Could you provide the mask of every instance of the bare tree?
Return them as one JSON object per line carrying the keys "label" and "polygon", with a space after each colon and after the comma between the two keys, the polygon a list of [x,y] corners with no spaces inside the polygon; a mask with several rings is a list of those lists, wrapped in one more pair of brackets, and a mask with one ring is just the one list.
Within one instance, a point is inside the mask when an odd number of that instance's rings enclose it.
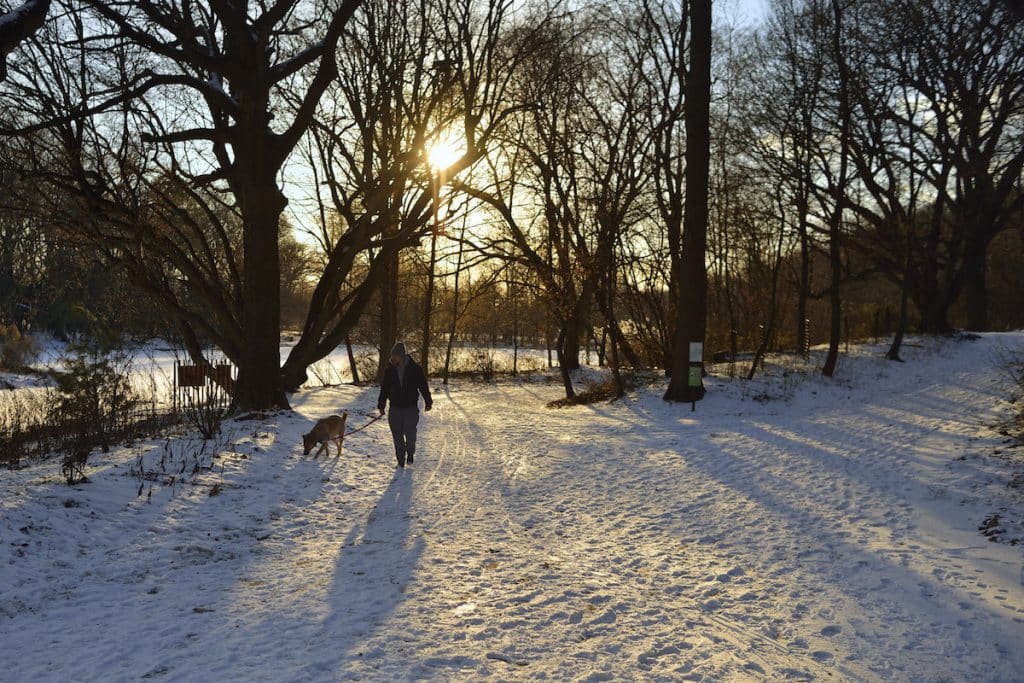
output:
{"label": "bare tree", "polygon": [[[305,382],[307,366],[330,353],[352,329],[376,293],[383,287],[382,314],[386,317],[379,336],[383,361],[397,332],[395,293],[398,283],[398,253],[430,235],[435,194],[454,184],[490,152],[505,121],[522,107],[508,95],[511,78],[532,49],[534,33],[543,27],[517,27],[511,22],[511,0],[493,3],[473,0],[440,0],[432,3],[375,5],[359,16],[352,29],[358,40],[342,57],[341,74],[311,132],[314,138],[315,163],[328,189],[329,204],[340,218],[344,230],[321,240],[327,263],[314,291],[302,336],[283,365],[286,387],[295,388]],[[427,147],[445,138],[457,139],[461,155],[449,164],[441,181],[427,163]],[[368,265],[364,277],[353,284],[354,269],[366,257]]]}
{"label": "bare tree", "polygon": [[[634,12],[609,8],[602,15],[605,31],[596,33],[594,51],[601,55],[596,64],[597,81],[609,85],[607,91],[597,89],[585,101],[589,115],[586,125],[593,133],[583,141],[580,170],[589,189],[587,193],[593,206],[593,220],[598,228],[592,268],[597,272],[596,301],[604,322],[603,333],[609,346],[608,359],[618,397],[624,395],[625,389],[620,370],[623,355],[634,368],[641,361],[621,330],[617,313],[620,275],[619,265],[624,242],[631,239],[631,231],[645,218],[641,198],[647,189],[648,173],[643,160],[648,157],[650,139],[645,126],[649,92],[644,80],[646,44],[636,40],[637,32],[628,30],[637,19]],[[601,355],[603,344],[599,344],[599,357],[603,360]]]}
{"label": "bare tree", "polygon": [[[280,370],[280,298],[279,221],[286,202],[278,176],[286,159],[312,123],[320,98],[337,73],[336,50],[345,26],[361,2],[357,0],[340,0],[311,15],[297,0],[281,0],[250,14],[247,5],[84,1],[82,10],[75,6],[65,8],[70,20],[81,24],[80,41],[93,54],[104,49],[115,51],[130,47],[146,57],[126,64],[112,85],[83,92],[77,106],[22,127],[22,134],[100,115],[130,104],[157,128],[144,133],[144,141],[197,152],[205,148],[204,164],[175,165],[175,171],[198,185],[222,183],[236,203],[242,226],[239,302],[235,322],[221,335],[230,339],[226,349],[240,369],[233,399],[238,410],[288,407]],[[164,103],[149,101],[149,94],[173,92],[183,99],[187,115],[173,118]],[[284,87],[296,88],[298,105],[289,119],[284,119],[278,91]],[[82,166],[78,186],[83,193],[94,193],[86,167]]]}
{"label": "bare tree", "polygon": [[552,23],[517,77],[517,95],[523,114],[510,120],[503,133],[501,148],[488,159],[490,176],[486,187],[459,186],[494,212],[506,230],[488,240],[485,248],[504,261],[517,261],[534,274],[559,328],[555,347],[566,397],[576,396],[570,373],[579,367],[579,355],[596,286],[596,271],[591,267],[595,243],[584,214],[593,207],[587,203],[580,168],[580,145],[586,129],[581,122],[587,111],[583,100],[590,67],[579,40],[582,30],[567,21]]}

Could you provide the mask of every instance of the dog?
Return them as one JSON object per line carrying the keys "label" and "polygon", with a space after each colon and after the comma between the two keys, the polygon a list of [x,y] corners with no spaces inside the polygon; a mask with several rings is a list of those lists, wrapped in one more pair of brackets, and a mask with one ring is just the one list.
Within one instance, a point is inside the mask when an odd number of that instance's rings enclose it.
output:
{"label": "dog", "polygon": [[334,442],[337,447],[337,455],[340,456],[344,438],[348,413],[343,411],[342,415],[334,415],[318,420],[310,432],[303,435],[304,456],[308,456],[317,443],[322,445],[314,456],[314,460],[326,450],[329,458],[329,443]]}

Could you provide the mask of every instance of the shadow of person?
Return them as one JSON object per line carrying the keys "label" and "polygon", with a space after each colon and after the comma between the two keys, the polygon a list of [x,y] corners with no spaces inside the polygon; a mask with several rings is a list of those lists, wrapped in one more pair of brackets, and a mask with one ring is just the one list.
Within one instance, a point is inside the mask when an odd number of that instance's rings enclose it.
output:
{"label": "shadow of person", "polygon": [[406,588],[414,573],[424,549],[423,536],[413,538],[410,508],[413,495],[413,477],[411,471],[398,471],[388,487],[364,521],[354,526],[345,539],[336,568],[328,598],[331,602],[331,612],[325,620],[324,629],[336,646],[331,653],[332,662],[326,666],[336,672],[349,666],[354,655],[361,662],[371,665],[371,660],[384,655],[387,642],[375,642],[405,597]]}

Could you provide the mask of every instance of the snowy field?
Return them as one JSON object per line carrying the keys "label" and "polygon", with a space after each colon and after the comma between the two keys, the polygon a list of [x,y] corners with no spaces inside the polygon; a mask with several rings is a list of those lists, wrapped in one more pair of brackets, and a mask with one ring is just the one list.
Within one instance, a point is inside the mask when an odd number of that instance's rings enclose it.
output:
{"label": "snowy field", "polygon": [[[300,436],[316,418],[348,408],[352,427],[364,424],[376,400],[375,388],[314,388],[292,396],[297,413],[262,422],[231,422],[209,471],[189,469],[213,454],[188,437],[93,456],[89,484],[72,488],[59,484],[54,461],[0,474],[0,681],[236,680],[240,681],[433,680],[774,680],[1021,681],[1024,672],[1024,546],[1007,542],[1022,535],[1024,455],[991,427],[1006,416],[1008,387],[997,363],[1004,349],[1024,350],[1024,333],[967,341],[927,341],[905,351],[906,365],[880,360],[881,347],[863,346],[843,360],[837,380],[826,380],[796,367],[750,383],[714,377],[697,411],[660,401],[661,386],[639,390],[622,402],[559,410],[544,407],[561,389],[540,382],[454,383],[422,418],[416,465],[396,475],[384,421],[348,438],[342,458],[315,461],[302,456]],[[1005,525],[1002,542],[990,542],[977,528],[995,511]]]}
{"label": "snowy field", "polygon": [[[127,347],[124,352],[131,358],[131,370],[135,386],[147,397],[153,396],[160,401],[169,403],[174,380],[175,361],[191,362],[183,349],[173,347],[166,342],[159,340]],[[451,372],[479,372],[485,365],[500,373],[509,373],[515,364],[521,373],[546,369],[547,355],[544,349],[500,347],[455,346],[452,353]],[[54,384],[44,375],[48,369],[63,369],[67,344],[43,335],[40,339],[39,357],[31,364],[38,374],[24,375],[0,371],[0,391],[27,391],[39,389]],[[306,386],[336,385],[353,381],[346,348],[340,345],[333,352],[310,367]],[[353,353],[358,363],[363,362],[363,375],[368,367],[376,369],[377,349],[371,345],[353,344]],[[440,370],[444,363],[445,346],[438,344],[431,352],[431,372]],[[294,341],[281,345],[281,359],[285,359],[291,351]],[[219,352],[213,351],[207,356],[215,363],[221,360]]]}

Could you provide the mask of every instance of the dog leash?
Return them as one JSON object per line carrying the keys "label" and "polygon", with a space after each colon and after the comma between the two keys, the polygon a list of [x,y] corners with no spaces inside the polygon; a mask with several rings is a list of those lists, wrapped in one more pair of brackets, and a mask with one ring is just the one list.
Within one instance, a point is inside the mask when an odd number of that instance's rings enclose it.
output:
{"label": "dog leash", "polygon": [[384,414],[380,414],[370,420],[364,425],[345,434],[346,437],[350,435],[361,431],[365,429],[382,418]]}

